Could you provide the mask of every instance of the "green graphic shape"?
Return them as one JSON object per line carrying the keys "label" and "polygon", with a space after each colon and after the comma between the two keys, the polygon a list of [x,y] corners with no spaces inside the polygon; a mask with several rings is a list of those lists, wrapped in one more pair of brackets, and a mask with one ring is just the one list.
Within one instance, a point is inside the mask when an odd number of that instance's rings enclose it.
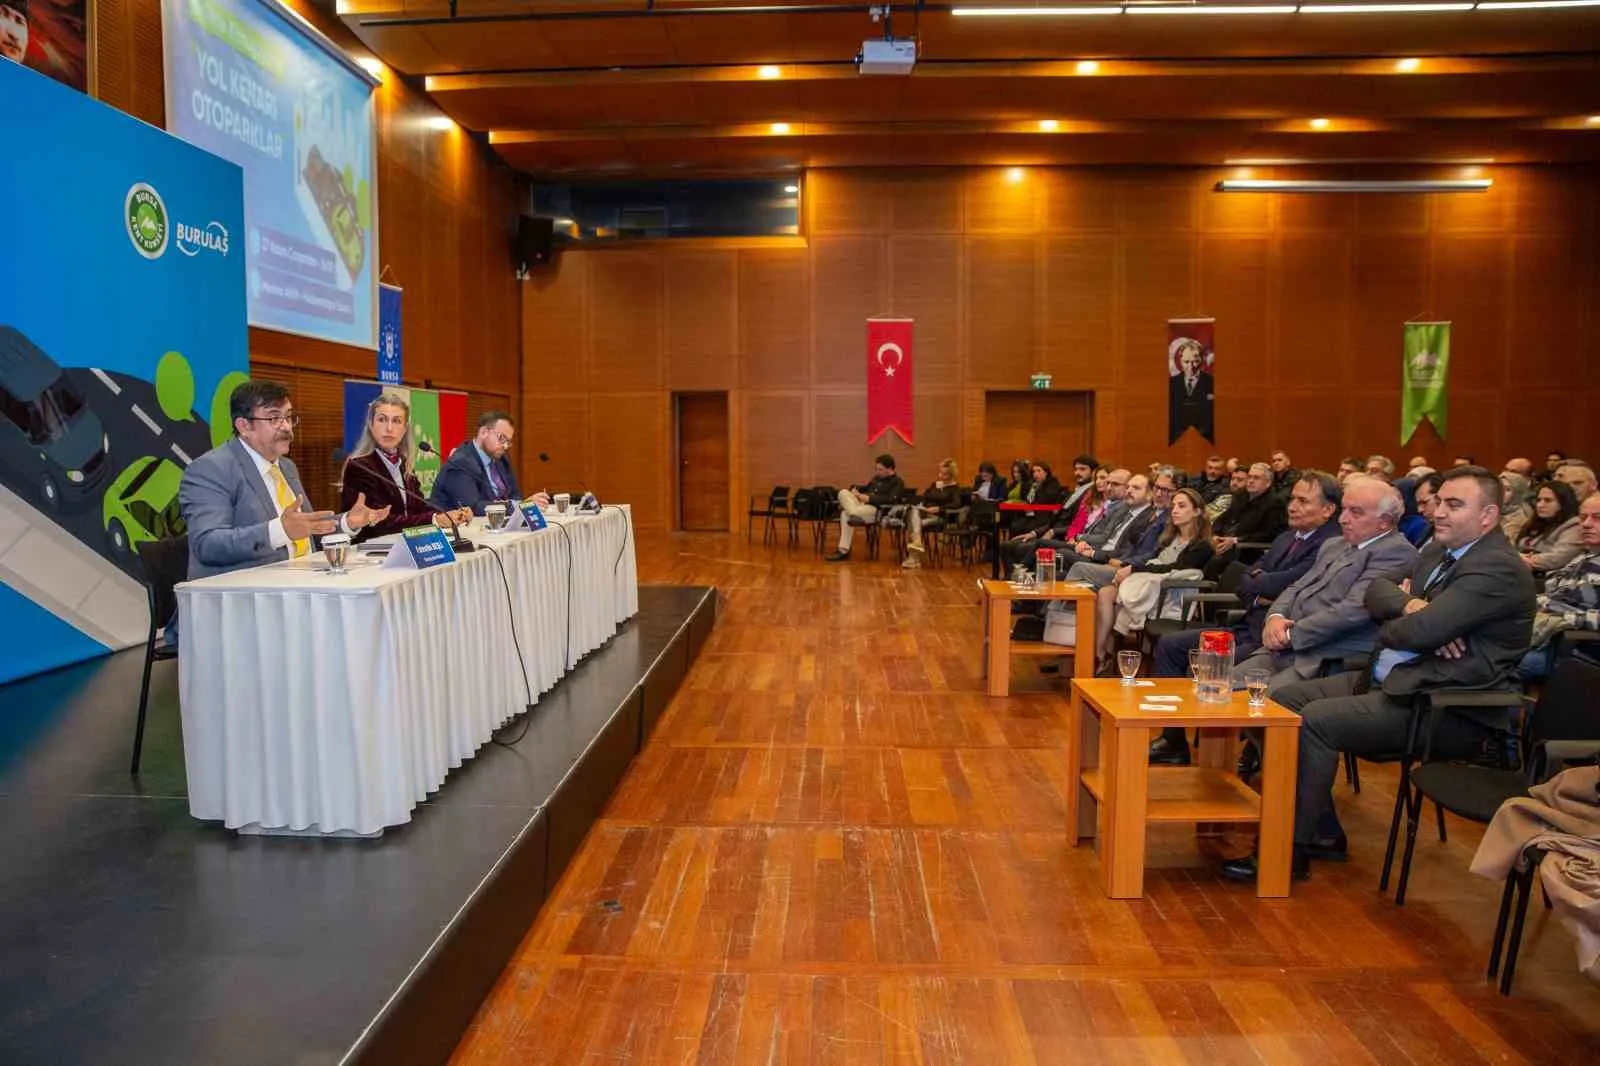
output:
{"label": "green graphic shape", "polygon": [[211,402],[209,427],[213,447],[220,446],[233,436],[233,427],[230,412],[230,398],[234,389],[249,380],[249,375],[239,371],[233,371],[224,376],[217,386]]}
{"label": "green graphic shape", "polygon": [[[414,442],[426,441],[436,449],[440,449],[440,421],[438,395],[435,391],[418,389],[410,392],[409,400],[411,405],[410,426]],[[433,454],[414,453],[414,471],[417,476],[424,496],[430,495],[442,464],[437,451]]]}
{"label": "green graphic shape", "polygon": [[192,369],[186,358],[178,351],[169,351],[162,356],[156,368],[155,383],[158,402],[164,414],[171,420],[180,422],[193,421],[196,386]]}

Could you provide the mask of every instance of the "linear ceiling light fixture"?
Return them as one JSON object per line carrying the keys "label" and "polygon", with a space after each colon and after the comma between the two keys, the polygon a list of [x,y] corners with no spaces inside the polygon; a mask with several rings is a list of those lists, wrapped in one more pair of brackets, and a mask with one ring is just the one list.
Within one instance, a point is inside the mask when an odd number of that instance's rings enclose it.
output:
{"label": "linear ceiling light fixture", "polygon": [[1422,180],[1300,180],[1230,179],[1217,182],[1215,192],[1289,192],[1312,193],[1431,193],[1484,192],[1492,186],[1492,179]]}
{"label": "linear ceiling light fixture", "polygon": [[1312,14],[1402,14],[1459,13],[1473,11],[1506,11],[1600,7],[1600,0],[1430,0],[1407,2],[1363,1],[1278,4],[1247,3],[1163,2],[1159,0],[1125,0],[1121,3],[1023,6],[953,7],[950,12],[955,17],[1089,17],[1125,14],[1142,15],[1201,15],[1224,16]]}

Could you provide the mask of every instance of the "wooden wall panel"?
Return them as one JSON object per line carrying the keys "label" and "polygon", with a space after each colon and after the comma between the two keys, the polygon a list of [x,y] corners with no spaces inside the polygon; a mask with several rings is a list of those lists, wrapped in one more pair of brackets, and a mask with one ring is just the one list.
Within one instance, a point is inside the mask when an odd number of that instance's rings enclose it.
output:
{"label": "wooden wall panel", "polygon": [[[530,390],[524,395],[516,438],[523,461],[517,467],[519,482],[526,489],[547,489],[551,491],[569,491],[589,482],[593,454],[590,447],[590,398],[586,395],[552,395]],[[550,455],[549,463],[541,463],[537,457],[542,453]],[[608,449],[600,453],[601,460],[610,453]],[[602,403],[598,409],[604,414],[607,409]]]}
{"label": "wooden wall panel", "polygon": [[739,334],[741,382],[747,388],[789,388],[809,385],[810,337],[810,304],[808,258],[805,250],[782,250],[758,249],[739,252]]}
{"label": "wooden wall panel", "polygon": [[[1259,461],[1280,445],[1300,464],[1332,468],[1344,454],[1428,455],[1441,463],[1458,449],[1498,464],[1510,453],[1600,452],[1600,433],[1590,425],[1597,264],[1596,210],[1600,181],[1580,169],[1510,171],[1490,200],[1464,204],[1443,196],[1226,196],[1211,191],[1217,174],[1199,170],[1031,170],[1012,183],[1003,169],[814,173],[806,179],[807,248],[648,246],[567,254],[555,272],[524,285],[525,367],[531,390],[579,392],[570,408],[529,397],[521,441],[603,453],[607,492],[641,493],[640,522],[668,523],[672,469],[665,434],[671,389],[730,389],[733,494],[797,484],[861,480],[878,451],[895,453],[911,483],[924,483],[939,458],[952,453],[966,476],[985,457],[1004,464],[1038,441],[1033,422],[1004,425],[1004,392],[1025,393],[1031,371],[1051,370],[1057,389],[1091,392],[1093,450],[1104,459],[1139,468],[1156,458],[1195,468],[1213,451]],[[866,445],[862,320],[879,311],[916,319],[916,446],[893,439]],[[1216,315],[1219,360],[1216,445],[1191,432],[1169,446],[1163,354],[1168,317]],[[1448,441],[1424,426],[1410,443],[1398,442],[1401,324],[1412,318],[1451,318],[1456,324]],[[602,325],[599,305],[630,300],[629,321]],[[593,482],[598,459],[583,457],[574,468]],[[624,443],[607,427],[627,421]]]}
{"label": "wooden wall panel", "polygon": [[664,271],[668,386],[675,390],[726,390],[737,386],[738,312],[737,286],[738,260],[734,251],[676,252],[665,257]]}
{"label": "wooden wall panel", "polygon": [[814,296],[811,302],[812,380],[817,387],[861,387],[866,318],[888,312],[886,275],[886,242],[881,238],[852,236],[848,237],[817,237],[811,241],[811,252]]}
{"label": "wooden wall panel", "polygon": [[636,524],[641,528],[664,528],[670,523],[669,496],[675,482],[671,476],[662,477],[663,456],[669,471],[674,449],[670,446],[670,414],[668,394],[656,391],[633,393],[613,393],[591,399],[590,408],[588,451],[590,456],[588,484],[602,501],[631,503]]}

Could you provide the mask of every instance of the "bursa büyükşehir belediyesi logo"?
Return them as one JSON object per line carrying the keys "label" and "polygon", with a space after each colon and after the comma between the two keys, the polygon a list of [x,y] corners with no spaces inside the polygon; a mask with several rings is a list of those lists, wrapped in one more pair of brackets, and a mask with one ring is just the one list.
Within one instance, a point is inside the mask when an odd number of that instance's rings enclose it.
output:
{"label": "bursa b\u00fcy\u00fck\u015fehir belediyesi logo", "polygon": [[137,183],[129,189],[125,203],[125,221],[130,239],[140,255],[151,260],[160,258],[166,250],[169,236],[168,216],[163,200],[153,187],[145,183]]}

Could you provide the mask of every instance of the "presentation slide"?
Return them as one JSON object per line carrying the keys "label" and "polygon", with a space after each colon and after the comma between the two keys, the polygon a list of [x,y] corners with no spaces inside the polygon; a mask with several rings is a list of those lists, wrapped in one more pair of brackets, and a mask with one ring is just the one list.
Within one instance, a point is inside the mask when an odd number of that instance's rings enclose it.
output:
{"label": "presentation slide", "polygon": [[376,350],[376,193],[373,84],[363,71],[297,17],[270,0],[162,0],[168,131],[243,168],[245,181],[247,296],[250,325]]}

